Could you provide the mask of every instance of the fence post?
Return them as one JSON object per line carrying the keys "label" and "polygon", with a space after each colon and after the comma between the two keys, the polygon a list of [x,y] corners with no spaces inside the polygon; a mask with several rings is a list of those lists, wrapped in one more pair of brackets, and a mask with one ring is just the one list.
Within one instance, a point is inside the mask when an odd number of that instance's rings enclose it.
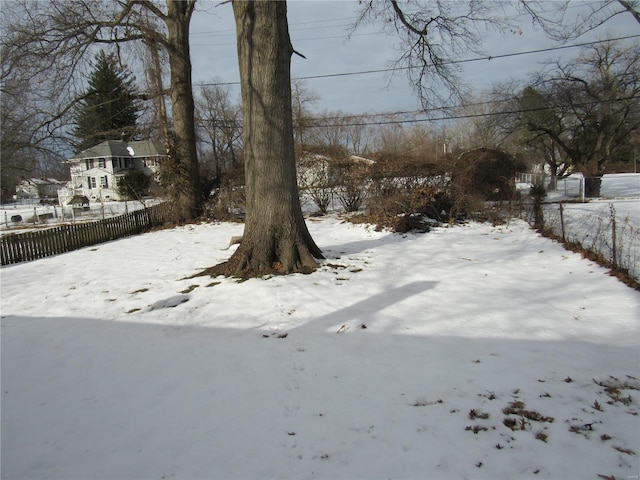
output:
{"label": "fence post", "polygon": [[616,223],[616,216],[615,218],[616,210],[612,202],[609,206],[610,210],[612,229],[612,260],[613,266],[617,268],[617,254]]}
{"label": "fence post", "polygon": [[563,202],[560,202],[559,207],[560,216],[561,228],[561,234],[563,243],[566,243],[565,234],[564,217],[563,213],[564,211]]}

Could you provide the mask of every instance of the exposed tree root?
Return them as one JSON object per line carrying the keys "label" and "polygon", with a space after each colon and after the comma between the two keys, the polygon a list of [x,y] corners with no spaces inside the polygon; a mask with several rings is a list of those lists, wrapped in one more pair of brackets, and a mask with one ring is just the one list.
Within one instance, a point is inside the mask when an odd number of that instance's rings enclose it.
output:
{"label": "exposed tree root", "polygon": [[[318,268],[318,263],[305,244],[289,245],[285,248],[278,248],[279,254],[275,254],[275,249],[271,248],[258,254],[258,249],[254,248],[247,244],[241,244],[228,261],[222,263],[206,269],[192,277],[205,276],[221,276],[241,278],[245,279],[259,277],[266,275],[284,275],[296,273],[310,274]],[[315,253],[318,258],[324,258],[318,249]]]}

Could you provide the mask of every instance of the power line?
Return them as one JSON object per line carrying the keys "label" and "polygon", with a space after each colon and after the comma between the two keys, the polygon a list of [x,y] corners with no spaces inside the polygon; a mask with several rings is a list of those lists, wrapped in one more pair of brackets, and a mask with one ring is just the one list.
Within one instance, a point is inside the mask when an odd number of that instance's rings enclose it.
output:
{"label": "power line", "polygon": [[[469,114],[449,115],[438,117],[431,117],[416,119],[393,120],[374,122],[351,123],[328,125],[306,125],[310,128],[353,126],[364,126],[387,125],[414,123],[420,123],[436,121],[455,120],[518,114],[529,113],[552,110],[558,106],[550,106],[548,107],[541,107],[522,109],[505,110],[493,112],[486,112],[474,114]],[[623,97],[601,101],[596,101],[573,105],[574,108],[588,107],[600,104],[621,102],[640,98],[637,96]],[[460,105],[454,109],[459,109],[467,107],[467,105]],[[483,103],[492,103],[490,102],[480,102],[482,103],[469,105],[479,105]],[[509,100],[503,100],[500,102],[509,102]],[[441,108],[431,110],[445,110]]]}
{"label": "power line", "polygon": [[[459,60],[453,60],[443,63],[449,65],[460,64],[506,58],[562,50],[566,49],[583,47],[602,43],[639,38],[640,34],[609,39],[593,41],[567,45],[532,50],[528,51],[478,57]],[[295,77],[291,80],[308,80],[373,74],[384,73],[421,68],[420,66],[409,66],[407,67],[397,67],[381,69],[375,69],[351,72],[346,72]],[[199,83],[193,85],[195,86],[223,86],[240,85],[238,80],[233,82],[225,82]]]}
{"label": "power line", "polygon": [[[305,119],[305,128],[320,128],[353,127],[409,124],[442,121],[501,116],[504,115],[513,115],[543,111],[553,110],[559,106],[547,106],[549,107],[524,108],[488,112],[444,115],[437,117],[431,117],[407,119],[378,120],[374,121],[332,123],[324,124],[311,122],[320,122],[333,119],[340,120],[359,118],[368,118],[380,116],[386,116],[391,117],[403,114],[412,114],[415,112],[394,112],[370,114],[321,117],[312,117]],[[588,102],[573,105],[574,108],[589,107],[600,104],[608,103],[612,103],[637,99],[640,97],[636,96],[627,96],[608,100]],[[460,110],[472,106],[477,106],[492,103],[507,103],[512,100],[497,100],[499,101],[478,102],[478,103],[458,105],[448,110]],[[238,128],[242,128],[242,121],[223,121],[216,126],[231,125]],[[419,112],[423,114],[430,111],[444,111],[448,109],[437,107]]]}
{"label": "power line", "polygon": [[[315,29],[327,28],[326,26],[308,27],[302,27],[308,25],[312,25],[324,23],[328,23],[332,24],[328,28],[349,27],[352,26],[352,22],[358,18],[357,16],[350,16],[352,17],[347,17],[301,22],[289,25],[289,32],[293,31]],[[190,36],[196,37],[217,36],[229,36],[231,35],[235,37],[236,31],[234,27],[230,29],[206,31],[202,32],[191,32]],[[351,23],[336,24],[336,22],[347,22],[347,21]]]}

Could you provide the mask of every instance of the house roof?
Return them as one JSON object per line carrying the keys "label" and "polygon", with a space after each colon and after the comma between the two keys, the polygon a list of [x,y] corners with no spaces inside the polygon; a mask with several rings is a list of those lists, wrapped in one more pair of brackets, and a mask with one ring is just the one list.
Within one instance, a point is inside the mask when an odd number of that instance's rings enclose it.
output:
{"label": "house roof", "polygon": [[44,185],[62,185],[66,183],[66,182],[51,178],[26,178],[22,180],[21,184]]}
{"label": "house roof", "polygon": [[132,157],[130,158],[143,157],[162,156],[166,155],[165,151],[160,142],[150,140],[134,141],[128,142],[116,140],[108,140],[77,154],[69,160],[78,160],[94,158],[115,157]]}
{"label": "house roof", "polygon": [[73,205],[78,204],[87,205],[89,204],[89,200],[86,196],[82,195],[75,195],[66,203],[69,205]]}
{"label": "house roof", "polygon": [[[303,152],[299,158],[304,160],[325,161],[331,161],[332,157],[324,154],[309,152]],[[374,160],[355,155],[349,155],[347,160],[351,162],[357,163],[361,163],[369,165],[375,164]]]}
{"label": "house roof", "polygon": [[354,162],[358,163],[362,163],[370,165],[372,165],[376,163],[374,160],[355,155],[350,155],[349,159]]}

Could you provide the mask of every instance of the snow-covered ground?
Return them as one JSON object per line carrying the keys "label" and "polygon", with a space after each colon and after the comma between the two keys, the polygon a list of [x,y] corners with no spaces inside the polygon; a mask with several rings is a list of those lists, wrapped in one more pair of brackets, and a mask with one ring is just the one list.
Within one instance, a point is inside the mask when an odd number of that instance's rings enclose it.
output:
{"label": "snow-covered ground", "polygon": [[327,257],[316,273],[240,281],[222,278],[188,277],[229,257],[232,250],[222,251],[231,236],[242,234],[241,224],[202,224],[160,231],[1,269],[2,479],[363,479],[376,478],[467,479],[629,479],[640,475],[640,293],[620,283],[599,266],[534,233],[521,220],[497,227],[475,224],[436,229],[425,235],[379,233],[332,216],[308,221],[310,231]]}

